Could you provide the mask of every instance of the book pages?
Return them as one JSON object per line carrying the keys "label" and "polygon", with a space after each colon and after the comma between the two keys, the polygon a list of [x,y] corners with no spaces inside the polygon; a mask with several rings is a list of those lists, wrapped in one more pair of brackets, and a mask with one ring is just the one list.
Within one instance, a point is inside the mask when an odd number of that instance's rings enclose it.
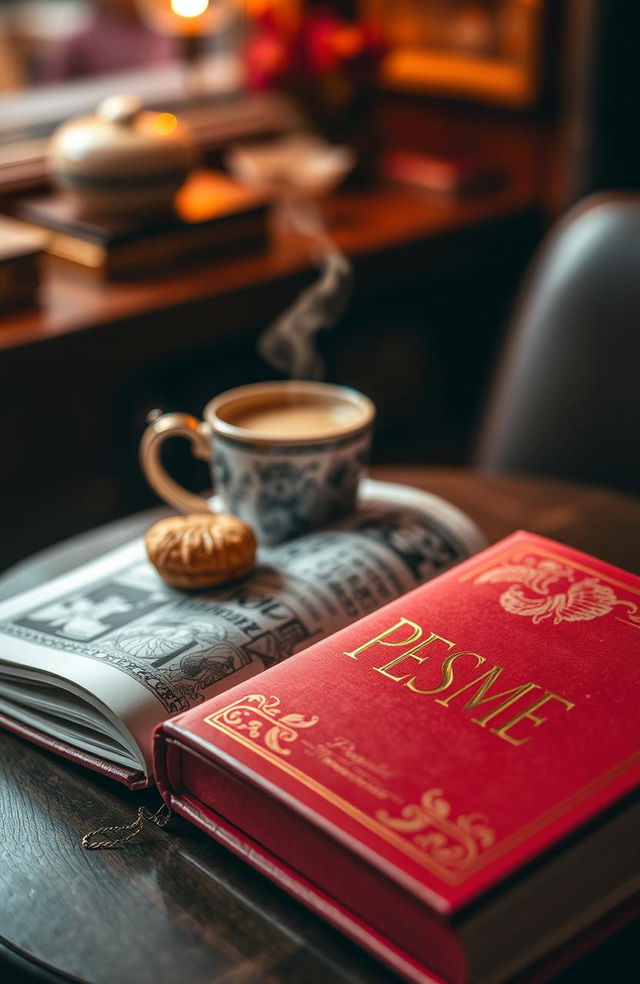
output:
{"label": "book pages", "polygon": [[157,723],[219,693],[377,609],[484,547],[485,540],[472,522],[454,507],[424,492],[387,483],[367,481],[356,513],[336,525],[312,532],[275,548],[260,548],[254,572],[240,583],[192,595],[167,586],[147,560],[141,538],[44,586],[29,591],[0,605],[0,710],[86,750],[149,772],[151,734]]}

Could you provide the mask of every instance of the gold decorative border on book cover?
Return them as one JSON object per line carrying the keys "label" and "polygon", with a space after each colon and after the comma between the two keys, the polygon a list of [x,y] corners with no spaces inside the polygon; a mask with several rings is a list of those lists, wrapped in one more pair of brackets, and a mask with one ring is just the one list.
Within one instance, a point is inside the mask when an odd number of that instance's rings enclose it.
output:
{"label": "gold decorative border on book cover", "polygon": [[396,815],[382,807],[371,816],[282,758],[290,755],[290,748],[282,746],[284,741],[289,745],[298,739],[300,729],[310,729],[320,721],[316,715],[307,718],[297,713],[283,714],[278,697],[252,694],[237,700],[206,717],[205,722],[267,759],[390,843],[448,882],[454,883],[475,863],[482,852],[494,844],[496,837],[484,814],[474,813],[453,817],[450,803],[444,798],[442,790],[434,788],[424,791],[418,803],[402,806]]}
{"label": "gold decorative border on book cover", "polygon": [[309,729],[320,723],[317,716],[305,717],[298,713],[281,715],[280,699],[259,694],[252,694],[239,699],[204,718],[205,722],[278,768],[450,885],[461,884],[476,872],[570,810],[574,806],[618,776],[640,759],[640,754],[636,752],[506,837],[499,839],[482,813],[462,814],[452,821],[451,808],[440,789],[429,789],[422,794],[419,803],[406,805],[396,817],[383,808],[371,816],[290,762],[286,757],[290,750],[281,744],[297,742],[300,729]]}
{"label": "gold decorative border on book cover", "polygon": [[290,713],[281,716],[280,700],[273,696],[269,697],[259,694],[253,694],[238,700],[207,717],[205,721],[214,726],[225,725],[235,731],[246,733],[250,739],[264,741],[267,748],[281,756],[290,756],[290,749],[283,746],[282,742],[291,743],[298,739],[299,729],[307,729],[316,725],[320,719],[316,716],[305,718],[302,714]]}
{"label": "gold decorative border on book cover", "polygon": [[376,818],[387,827],[402,834],[429,857],[440,870],[449,874],[463,871],[475,863],[481,852],[494,844],[496,837],[494,830],[488,824],[487,817],[480,813],[461,815],[454,820],[450,803],[444,798],[442,789],[432,788],[422,794],[418,803],[405,805],[398,816],[392,816],[387,809],[379,809],[376,813]]}

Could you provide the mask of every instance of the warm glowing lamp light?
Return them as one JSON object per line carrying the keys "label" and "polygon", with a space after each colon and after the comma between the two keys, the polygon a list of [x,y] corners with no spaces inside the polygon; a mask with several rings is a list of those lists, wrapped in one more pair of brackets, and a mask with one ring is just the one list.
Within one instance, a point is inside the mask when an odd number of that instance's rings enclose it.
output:
{"label": "warm glowing lamp light", "polygon": [[241,0],[136,0],[138,10],[143,21],[152,31],[170,36],[179,40],[186,69],[185,76],[186,87],[191,97],[204,96],[206,86],[198,69],[206,37],[226,30],[240,15],[241,7]]}
{"label": "warm glowing lamp light", "polygon": [[153,31],[176,37],[205,35],[215,33],[224,29],[238,14],[239,5],[238,0],[137,0],[137,6],[143,20]]}
{"label": "warm glowing lamp light", "polygon": [[193,18],[198,17],[205,13],[209,5],[209,0],[171,0],[171,8],[176,15],[186,18]]}
{"label": "warm glowing lamp light", "polygon": [[173,133],[178,128],[178,119],[174,114],[166,112],[151,115],[151,129],[156,133],[162,136],[167,136]]}

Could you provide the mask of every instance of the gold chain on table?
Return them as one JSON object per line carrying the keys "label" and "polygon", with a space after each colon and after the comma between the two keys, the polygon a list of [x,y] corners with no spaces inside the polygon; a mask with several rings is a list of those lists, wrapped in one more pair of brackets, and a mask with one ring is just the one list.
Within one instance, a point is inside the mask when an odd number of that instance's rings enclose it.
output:
{"label": "gold chain on table", "polygon": [[[96,829],[87,833],[82,840],[82,847],[87,850],[94,850],[119,848],[138,837],[143,830],[145,823],[151,823],[159,827],[165,827],[172,813],[166,804],[162,804],[156,812],[152,814],[145,806],[139,807],[136,820],[127,825],[119,826],[107,826]],[[107,839],[94,839],[101,835],[110,835],[112,834],[125,834],[120,837],[107,837]]]}

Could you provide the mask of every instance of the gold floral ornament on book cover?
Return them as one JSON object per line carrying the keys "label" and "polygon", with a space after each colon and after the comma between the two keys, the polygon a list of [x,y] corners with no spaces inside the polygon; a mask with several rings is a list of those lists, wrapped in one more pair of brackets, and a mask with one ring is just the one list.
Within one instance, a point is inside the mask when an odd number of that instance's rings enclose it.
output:
{"label": "gold floral ornament on book cover", "polygon": [[[298,740],[302,733],[320,723],[318,716],[305,717],[298,713],[282,713],[279,697],[251,693],[205,717],[205,722],[252,749],[373,831],[447,881],[458,881],[473,867],[484,852],[495,844],[496,836],[485,815],[477,812],[455,816],[451,804],[445,799],[442,789],[431,788],[422,793],[418,803],[403,804],[402,797],[392,793],[388,798],[397,802],[397,809],[393,811],[383,808],[367,813],[285,759],[292,754],[289,746]],[[303,740],[304,750],[323,747]]]}
{"label": "gold floral ornament on book cover", "polygon": [[[499,605],[508,613],[530,618],[535,625],[553,618],[553,623],[590,621],[615,612],[617,619],[640,628],[640,617],[637,603],[619,597],[610,586],[602,583],[598,576],[583,577],[572,567],[552,559],[531,556],[507,560],[485,571],[474,579],[474,584],[510,584],[499,596]],[[626,617],[620,617],[626,611]]]}
{"label": "gold floral ornament on book cover", "polygon": [[221,724],[230,727],[233,731],[245,733],[250,739],[262,741],[273,752],[282,756],[290,756],[290,749],[283,746],[282,742],[291,743],[296,740],[300,729],[310,728],[318,723],[319,718],[315,716],[307,718],[297,713],[288,713],[281,716],[280,700],[276,697],[268,697],[258,694],[252,694],[238,700],[208,717],[204,720],[215,727]]}
{"label": "gold floral ornament on book cover", "polygon": [[438,866],[450,871],[458,871],[474,863],[482,851],[492,846],[496,840],[494,831],[488,824],[486,815],[479,813],[471,813],[453,818],[451,804],[444,798],[442,789],[432,788],[423,793],[418,803],[405,806],[398,816],[392,816],[387,809],[378,809],[376,816],[383,824],[411,839],[418,848],[428,854]]}

